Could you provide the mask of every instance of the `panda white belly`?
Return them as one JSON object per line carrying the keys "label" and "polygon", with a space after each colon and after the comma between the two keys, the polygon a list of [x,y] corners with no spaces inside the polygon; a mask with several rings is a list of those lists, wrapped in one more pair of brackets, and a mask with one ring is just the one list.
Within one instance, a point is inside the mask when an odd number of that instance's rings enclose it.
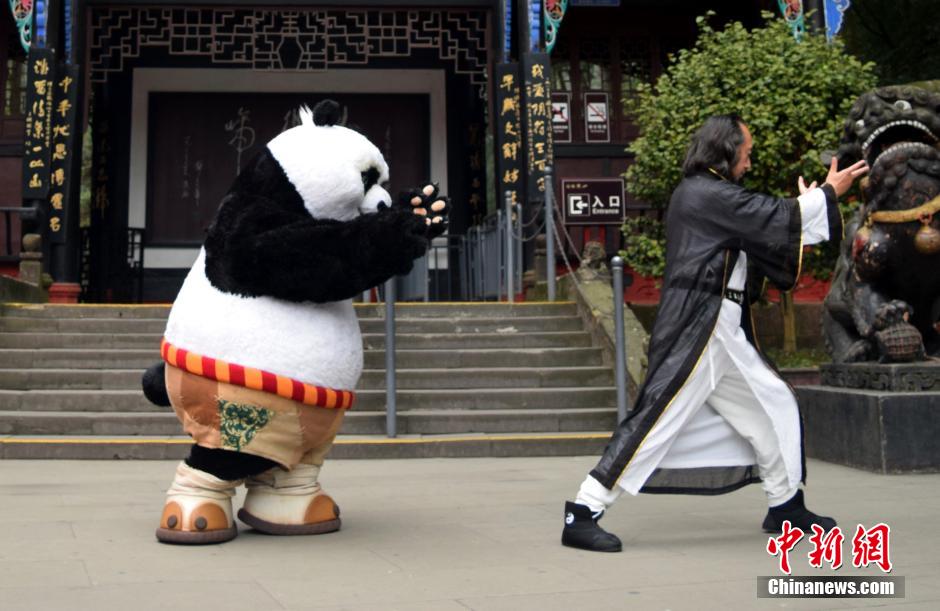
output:
{"label": "panda white belly", "polygon": [[358,322],[351,300],[317,304],[310,302],[296,303],[268,297],[244,297],[219,291],[209,281],[205,273],[205,252],[202,248],[171,310],[165,335],[167,342],[198,354],[240,365],[264,370],[303,382],[343,390],[356,388],[363,366],[362,342]]}

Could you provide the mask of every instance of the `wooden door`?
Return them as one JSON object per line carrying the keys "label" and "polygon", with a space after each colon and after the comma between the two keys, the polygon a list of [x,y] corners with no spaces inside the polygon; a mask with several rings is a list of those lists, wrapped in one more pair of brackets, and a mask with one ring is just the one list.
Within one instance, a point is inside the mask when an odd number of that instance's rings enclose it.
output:
{"label": "wooden door", "polygon": [[354,94],[204,93],[161,92],[149,94],[147,217],[145,243],[149,246],[196,246],[201,244],[222,198],[230,187],[238,171],[269,141],[291,124],[292,116],[301,104],[313,106],[325,97],[341,103],[347,124],[366,135],[382,152],[391,169],[390,192],[394,198],[400,191],[429,179],[429,100],[427,94]]}

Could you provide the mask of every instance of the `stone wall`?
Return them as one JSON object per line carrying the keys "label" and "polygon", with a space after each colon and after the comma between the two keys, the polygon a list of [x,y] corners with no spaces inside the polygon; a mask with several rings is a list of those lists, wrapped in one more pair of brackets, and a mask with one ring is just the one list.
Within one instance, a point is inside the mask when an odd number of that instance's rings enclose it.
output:
{"label": "stone wall", "polygon": [[[823,303],[795,303],[797,338],[797,346],[801,349],[825,349],[821,323]],[[754,306],[752,310],[759,343],[763,349],[781,348],[783,337],[783,321],[779,304],[770,303],[765,305]],[[631,304],[630,308],[649,333],[658,307],[656,304],[648,305]]]}

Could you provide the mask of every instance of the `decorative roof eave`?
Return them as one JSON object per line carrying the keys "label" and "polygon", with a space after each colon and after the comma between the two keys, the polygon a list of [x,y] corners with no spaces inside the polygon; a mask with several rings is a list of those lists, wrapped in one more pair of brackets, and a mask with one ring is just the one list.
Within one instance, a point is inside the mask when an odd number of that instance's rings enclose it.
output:
{"label": "decorative roof eave", "polygon": [[9,0],[9,4],[14,21],[19,34],[21,44],[24,50],[28,52],[31,43],[34,0]]}

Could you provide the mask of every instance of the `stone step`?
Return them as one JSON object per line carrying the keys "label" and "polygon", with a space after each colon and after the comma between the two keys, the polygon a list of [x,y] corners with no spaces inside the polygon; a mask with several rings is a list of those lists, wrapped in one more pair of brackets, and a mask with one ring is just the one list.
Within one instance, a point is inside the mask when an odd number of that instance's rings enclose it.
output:
{"label": "stone step", "polygon": [[[603,407],[615,405],[615,387],[558,387],[554,388],[509,388],[495,389],[483,388],[464,390],[400,390],[396,394],[398,408],[403,411],[427,409],[448,410],[535,409]],[[153,412],[165,409],[149,403],[140,391],[122,390],[38,390],[34,391],[0,390],[0,411],[39,411],[50,412],[69,411],[92,412]],[[382,390],[362,390],[357,393],[355,408],[366,411],[384,409],[386,393]]]}
{"label": "stone step", "polygon": [[[457,435],[404,435],[391,439],[381,435],[369,436],[342,435],[337,437],[329,456],[334,459],[427,458],[545,456],[595,456],[600,454],[610,437],[610,432],[574,432],[570,433],[528,433]],[[192,442],[188,437],[172,436],[121,436],[99,437],[63,436],[0,436],[0,459],[149,459],[156,460],[181,459],[188,456]]]}
{"label": "stone step", "polygon": [[0,349],[0,368],[31,368],[84,369],[110,369],[123,367],[143,370],[159,360],[160,356],[158,347],[147,349],[82,349],[74,348],[52,349]]}
{"label": "stone step", "polygon": [[44,333],[93,334],[155,334],[162,335],[167,325],[166,319],[124,318],[90,318],[86,319],[74,318],[65,319],[21,317],[4,316],[0,318],[0,333],[27,333],[31,334]]}
{"label": "stone step", "polygon": [[[442,334],[396,334],[396,346],[404,349],[465,348],[478,348],[585,347],[591,344],[591,337],[584,331],[561,331],[557,332],[527,332]],[[43,333],[21,332],[17,333],[0,333],[0,348],[22,349],[83,347],[118,348],[146,348],[152,346],[158,349],[162,338],[162,334],[63,333]],[[384,333],[362,334],[364,349],[384,348],[385,343]]]}
{"label": "stone step", "polygon": [[[399,345],[396,350],[396,364],[398,368],[420,368],[432,364],[437,368],[515,367],[522,364],[532,367],[595,366],[603,362],[602,349],[594,347],[564,348],[511,348],[450,350],[440,349],[419,350],[403,349]],[[91,349],[69,348],[45,349],[0,349],[0,368],[19,368],[104,369],[127,368],[145,369],[159,360],[159,349],[155,346],[149,349],[119,349],[113,348]],[[385,350],[367,350],[364,355],[364,364],[367,369],[384,369]]]}
{"label": "stone step", "polygon": [[[399,302],[395,309],[397,318],[416,317],[479,317],[502,318],[520,316],[572,316],[578,314],[575,302],[554,302],[526,302],[509,304],[504,302],[444,302],[422,303]],[[170,308],[170,304],[16,304],[0,304],[0,317],[24,317],[59,319],[70,318],[167,318]],[[355,309],[360,317],[383,318],[385,309],[384,303],[371,304],[355,303]]]}
{"label": "stone step", "polygon": [[[405,411],[397,413],[396,426],[398,434],[444,434],[595,431],[614,428],[617,411],[613,408],[589,409],[507,410],[456,411],[452,410]],[[25,411],[0,412],[0,435],[79,435],[102,436],[122,435],[145,436],[174,436],[182,434],[182,427],[174,413],[168,408],[161,412],[143,413],[44,412]],[[340,433],[344,435],[383,435],[386,431],[386,415],[384,411],[352,411],[346,414]]]}
{"label": "stone step", "polygon": [[125,318],[129,319],[156,318],[166,319],[170,310],[170,304],[43,304],[7,303],[0,305],[0,317],[25,317],[45,319]]}
{"label": "stone step", "polygon": [[[396,348],[427,349],[452,348],[456,349],[475,348],[525,348],[570,347],[588,347],[592,344],[590,335],[584,331],[560,331],[558,332],[524,332],[484,333],[460,335],[452,334],[395,334]],[[363,345],[366,350],[385,348],[385,334],[363,334]]]}
{"label": "stone step", "polygon": [[[511,318],[446,317],[396,318],[396,333],[404,334],[425,333],[510,333],[548,331],[581,331],[584,325],[578,316],[516,316]],[[163,335],[166,325],[166,319],[141,318],[78,318],[60,319],[0,316],[0,333],[43,333],[150,334]],[[385,318],[361,318],[359,322],[361,333],[385,334]]]}
{"label": "stone step", "polygon": [[[437,388],[448,388],[452,389],[485,387],[494,388],[518,387],[607,386],[613,384],[613,373],[608,367],[521,368],[409,369],[398,368],[396,372],[396,387],[400,389]],[[142,368],[126,369],[0,369],[0,388],[9,390],[88,389],[136,390],[140,388]],[[386,388],[385,370],[365,370],[358,386],[361,390]]]}
{"label": "stone step", "polygon": [[19,332],[17,333],[0,333],[0,349],[53,349],[94,347],[104,349],[113,349],[117,348],[134,349],[153,348],[158,354],[162,337],[160,333],[146,334],[121,333],[117,334],[105,333],[53,333]]}

